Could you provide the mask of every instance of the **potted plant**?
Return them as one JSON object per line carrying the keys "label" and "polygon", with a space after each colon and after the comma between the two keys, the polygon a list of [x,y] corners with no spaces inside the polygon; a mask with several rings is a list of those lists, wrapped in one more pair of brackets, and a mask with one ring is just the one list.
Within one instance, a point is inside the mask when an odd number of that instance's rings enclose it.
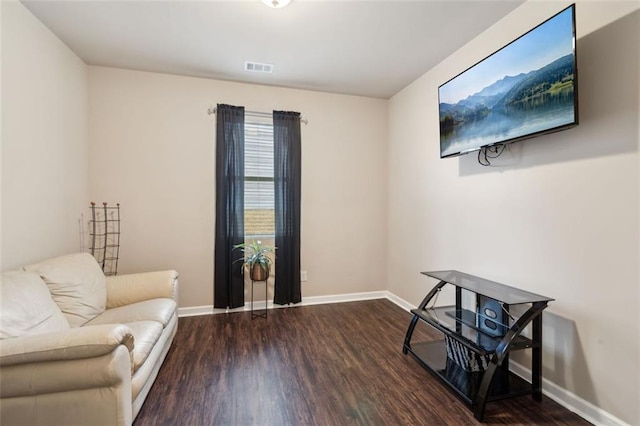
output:
{"label": "potted plant", "polygon": [[243,243],[234,246],[234,250],[239,248],[244,254],[244,258],[238,259],[236,261],[243,261],[242,269],[244,274],[245,268],[249,270],[250,278],[254,281],[266,281],[269,277],[272,259],[268,254],[273,254],[274,259],[276,247],[267,246],[262,244],[261,240],[255,241],[255,240],[250,243]]}

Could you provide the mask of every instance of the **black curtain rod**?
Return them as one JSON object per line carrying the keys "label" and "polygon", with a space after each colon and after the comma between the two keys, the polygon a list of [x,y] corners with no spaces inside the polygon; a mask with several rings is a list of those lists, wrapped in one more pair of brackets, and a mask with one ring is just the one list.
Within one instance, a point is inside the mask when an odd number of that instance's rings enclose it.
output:
{"label": "black curtain rod", "polygon": [[[247,115],[261,117],[272,117],[272,113],[245,110],[245,114]],[[217,108],[213,107],[212,107],[207,110],[208,115],[211,115],[216,113]],[[300,120],[304,125],[308,124],[308,120],[305,118],[301,116]]]}

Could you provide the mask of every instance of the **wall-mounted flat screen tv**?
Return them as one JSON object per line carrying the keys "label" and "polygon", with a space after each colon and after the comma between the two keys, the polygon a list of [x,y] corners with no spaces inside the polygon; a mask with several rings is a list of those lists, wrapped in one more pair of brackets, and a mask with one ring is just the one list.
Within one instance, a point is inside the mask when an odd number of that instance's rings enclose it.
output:
{"label": "wall-mounted flat screen tv", "polygon": [[578,111],[575,22],[575,5],[572,5],[439,87],[440,149],[441,158],[459,155],[491,146],[508,143],[572,127],[578,124]]}

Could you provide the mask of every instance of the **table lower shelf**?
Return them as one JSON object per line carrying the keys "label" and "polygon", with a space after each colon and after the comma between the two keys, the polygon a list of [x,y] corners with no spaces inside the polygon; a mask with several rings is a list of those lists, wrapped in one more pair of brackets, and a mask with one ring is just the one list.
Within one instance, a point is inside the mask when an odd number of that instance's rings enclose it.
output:
{"label": "table lower shelf", "polygon": [[[472,405],[476,398],[483,376],[485,372],[467,372],[446,356],[445,340],[438,341],[415,343],[406,348],[420,363],[424,367],[442,381],[454,389],[460,398],[469,405]],[[498,368],[495,372],[488,396],[486,401],[492,401],[517,396],[530,394],[533,392],[531,383],[512,373]]]}

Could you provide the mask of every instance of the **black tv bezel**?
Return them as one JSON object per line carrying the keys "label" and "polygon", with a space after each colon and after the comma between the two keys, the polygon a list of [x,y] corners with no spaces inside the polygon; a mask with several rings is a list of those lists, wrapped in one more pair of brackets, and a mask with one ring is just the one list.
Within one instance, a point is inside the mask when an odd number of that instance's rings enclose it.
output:
{"label": "black tv bezel", "polygon": [[445,82],[438,86],[438,122],[440,119],[440,92],[442,87],[489,58],[521,39],[564,12],[570,8],[572,12],[572,28],[573,50],[574,84],[574,121],[563,125],[496,142],[486,144],[476,147],[454,153],[443,155],[441,139],[442,137],[440,126],[438,126],[438,131],[440,147],[440,157],[441,159],[459,156],[480,150],[484,148],[505,145],[568,129],[575,127],[579,124],[578,79],[577,54],[576,19],[576,8],[574,3],[558,12],[505,45],[475,63]]}

